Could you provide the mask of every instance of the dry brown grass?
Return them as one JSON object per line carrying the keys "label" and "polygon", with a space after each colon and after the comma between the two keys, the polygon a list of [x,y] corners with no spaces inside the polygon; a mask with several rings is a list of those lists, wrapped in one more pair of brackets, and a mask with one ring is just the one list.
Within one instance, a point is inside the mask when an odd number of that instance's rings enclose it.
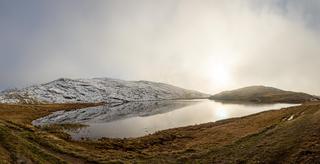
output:
{"label": "dry brown grass", "polygon": [[29,124],[30,125],[32,121],[33,120],[47,115],[53,112],[60,110],[70,110],[101,105],[102,103],[81,103],[77,104],[43,104],[39,105],[23,104],[17,104],[19,105],[13,104],[0,104],[0,118],[1,120],[5,120],[17,123]]}
{"label": "dry brown grass", "polygon": [[[166,130],[148,136],[132,139],[104,139],[97,141],[72,141],[67,137],[68,135],[62,132],[60,128],[56,127],[41,129],[34,127],[30,124],[32,120],[47,115],[52,112],[59,110],[69,110],[97,105],[98,104],[62,104],[40,105],[0,105],[0,161],[16,162],[20,160],[42,163],[67,162],[77,161],[77,163],[97,162],[101,163],[113,161],[132,162],[145,162],[182,163],[191,161],[205,163],[209,162],[226,163],[251,162],[253,163],[261,161],[272,162],[308,162],[319,159],[320,149],[319,136],[320,138],[320,105],[317,103],[310,103],[301,106],[278,110],[264,112],[241,118],[235,118],[212,123]],[[293,120],[287,121],[293,115],[295,116]],[[284,155],[286,158],[279,158]]]}

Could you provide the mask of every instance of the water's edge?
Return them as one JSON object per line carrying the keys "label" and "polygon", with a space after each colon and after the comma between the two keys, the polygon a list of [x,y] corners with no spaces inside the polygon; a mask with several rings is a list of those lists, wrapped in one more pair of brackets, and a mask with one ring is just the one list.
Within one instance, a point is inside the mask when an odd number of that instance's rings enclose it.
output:
{"label": "water's edge", "polygon": [[122,138],[139,137],[162,130],[186,126],[210,122],[213,122],[234,117],[240,117],[268,110],[277,109],[298,105],[300,104],[225,104],[211,100],[181,100],[159,101],[137,102],[131,102],[115,106],[101,106],[75,110],[71,111],[58,111],[46,116],[33,121],[33,125],[40,126],[55,124],[81,124],[88,125],[83,127],[65,131],[74,139],[77,140],[84,138],[93,139],[98,139],[103,137],[112,138]]}

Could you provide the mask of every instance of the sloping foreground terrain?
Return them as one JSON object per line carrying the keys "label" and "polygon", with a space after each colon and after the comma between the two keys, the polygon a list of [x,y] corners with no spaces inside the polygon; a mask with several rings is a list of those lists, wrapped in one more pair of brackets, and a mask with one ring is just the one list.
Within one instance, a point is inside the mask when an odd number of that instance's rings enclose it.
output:
{"label": "sloping foreground terrain", "polygon": [[198,92],[177,87],[172,85],[161,83],[146,81],[128,81],[106,78],[82,79],[70,79],[62,78],[45,84],[35,85],[19,90],[11,90],[5,91],[0,94],[0,103],[27,103],[31,104],[40,103],[81,103],[96,102],[121,103],[131,101],[141,101],[160,100],[183,99],[208,98],[209,95]]}
{"label": "sloping foreground terrain", "polygon": [[85,107],[99,105],[97,104],[66,104],[44,105],[0,105],[0,163],[98,163],[121,162],[162,163],[278,163],[319,163],[320,159],[320,104],[315,102],[279,110],[268,111],[240,118],[236,118],[210,123],[167,130],[158,132],[152,135],[134,139],[102,139],[98,141],[71,141],[66,133],[61,132],[65,128],[79,128],[82,126],[75,124],[55,125],[48,127],[39,128],[31,125],[31,121],[37,118],[41,117],[58,110],[68,110]]}
{"label": "sloping foreground terrain", "polygon": [[319,97],[314,96],[304,93],[298,92],[286,91],[271,87],[261,86],[249,86],[251,87],[246,87],[234,90],[229,91],[225,91],[217,94],[210,97],[210,99],[224,101],[234,101],[262,103],[302,103],[312,101],[316,101],[320,100]]}

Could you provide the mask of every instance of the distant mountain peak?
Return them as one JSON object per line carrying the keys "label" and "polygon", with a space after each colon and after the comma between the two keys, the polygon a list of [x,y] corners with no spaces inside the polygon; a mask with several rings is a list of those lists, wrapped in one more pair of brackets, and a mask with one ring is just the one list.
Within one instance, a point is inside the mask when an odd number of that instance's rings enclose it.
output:
{"label": "distant mountain peak", "polygon": [[47,83],[36,85],[6,93],[0,96],[0,103],[32,103],[36,102],[43,103],[60,103],[93,102],[117,102],[140,101],[183,99],[204,98],[209,97],[209,95],[194,91],[185,89],[167,84],[148,81],[129,81],[107,78],[78,79],[60,78],[58,79]]}

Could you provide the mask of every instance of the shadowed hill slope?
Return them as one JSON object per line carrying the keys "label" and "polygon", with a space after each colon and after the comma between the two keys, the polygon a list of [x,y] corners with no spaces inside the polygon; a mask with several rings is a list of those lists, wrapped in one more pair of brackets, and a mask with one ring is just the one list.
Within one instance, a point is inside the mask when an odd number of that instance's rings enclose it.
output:
{"label": "shadowed hill slope", "polygon": [[234,90],[229,91],[225,91],[217,94],[210,97],[210,99],[224,101],[238,101],[262,103],[302,103],[310,101],[318,101],[319,99],[318,97],[314,96],[304,93],[298,92],[286,91],[271,87],[261,86],[251,86],[247,87]]}

